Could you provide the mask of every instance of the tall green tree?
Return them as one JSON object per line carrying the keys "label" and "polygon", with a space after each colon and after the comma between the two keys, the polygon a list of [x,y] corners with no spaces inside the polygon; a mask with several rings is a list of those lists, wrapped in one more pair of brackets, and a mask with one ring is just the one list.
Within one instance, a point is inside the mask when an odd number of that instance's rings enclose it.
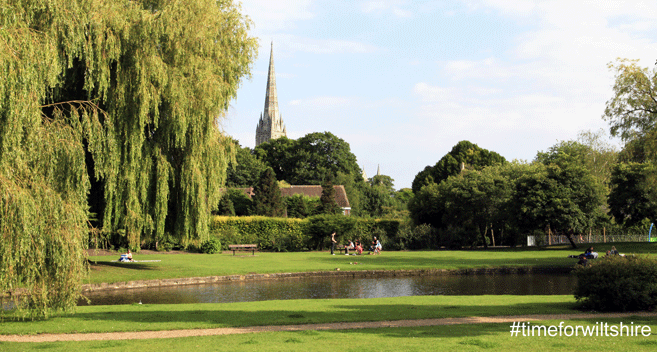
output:
{"label": "tall green tree", "polygon": [[573,163],[568,163],[561,165],[552,163],[519,178],[515,186],[515,190],[512,201],[512,207],[515,211],[514,215],[518,230],[523,233],[544,232],[550,231],[567,236],[573,248],[577,248],[573,238],[575,234],[583,233],[587,229],[592,227],[600,218],[606,216],[602,211],[602,205],[604,201],[604,190],[600,182],[583,166]]}
{"label": "tall green tree", "polygon": [[182,241],[207,237],[210,211],[217,204],[230,152],[215,120],[223,116],[230,99],[234,98],[241,80],[249,71],[256,52],[257,40],[248,36],[249,22],[232,1],[198,0],[171,1],[4,0],[0,4],[0,143],[0,291],[23,286],[31,293],[25,296],[36,315],[45,315],[52,309],[73,308],[80,291],[90,210],[98,215],[103,233],[119,236],[127,244],[137,248],[142,241],[156,240],[172,234]]}
{"label": "tall green tree", "polygon": [[229,162],[227,172],[226,187],[240,187],[245,188],[254,186],[262,173],[267,167],[265,163],[256,157],[251,149],[247,147],[240,147],[239,143],[233,140],[233,145],[236,150],[234,161]]}
{"label": "tall green tree", "polygon": [[652,222],[657,222],[657,185],[654,180],[654,175],[657,174],[657,168],[651,163],[629,163],[627,164],[618,164],[613,170],[611,182],[611,191],[608,197],[608,201],[611,215],[613,216],[617,223],[629,226],[635,225],[646,219]]}
{"label": "tall green tree", "polygon": [[651,69],[638,66],[638,60],[618,59],[617,61],[608,64],[609,69],[615,73],[615,80],[612,98],[607,101],[603,118],[609,122],[611,134],[619,137],[626,142],[637,140],[642,140],[643,149],[654,159],[657,153],[657,66]]}
{"label": "tall green tree", "polygon": [[482,148],[468,141],[461,141],[454,146],[451,151],[438,161],[433,167],[427,166],[424,170],[417,174],[412,183],[412,189],[415,194],[425,185],[432,182],[439,183],[445,180],[450,176],[456,175],[460,173],[462,169],[482,170],[484,167],[506,163],[506,159],[497,153]]}
{"label": "tall green tree", "polygon": [[336,193],[332,183],[330,181],[322,184],[322,192],[320,198],[320,203],[318,209],[318,214],[337,214],[341,213],[341,209],[337,203],[335,199]]}
{"label": "tall green tree", "polygon": [[281,217],[285,215],[285,204],[274,172],[271,168],[267,168],[261,175],[259,182],[255,186],[253,191],[254,193],[253,200],[255,212],[258,215],[274,217]]}
{"label": "tall green tree", "polygon": [[361,176],[361,171],[357,164],[356,157],[351,151],[348,143],[329,132],[314,132],[307,135],[297,140],[288,139],[284,137],[271,140],[269,142],[258,145],[255,149],[255,154],[275,171],[277,178],[294,185],[320,185],[325,182],[334,182],[339,173],[348,174],[354,176]]}

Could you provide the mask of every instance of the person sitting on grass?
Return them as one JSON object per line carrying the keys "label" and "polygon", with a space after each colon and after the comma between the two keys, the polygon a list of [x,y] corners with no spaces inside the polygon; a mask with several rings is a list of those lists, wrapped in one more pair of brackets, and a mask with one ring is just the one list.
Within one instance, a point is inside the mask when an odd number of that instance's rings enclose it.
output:
{"label": "person sitting on grass", "polygon": [[357,255],[361,255],[363,251],[362,243],[361,245],[360,240],[356,240],[355,247],[356,253]]}
{"label": "person sitting on grass", "polygon": [[579,257],[579,262],[578,260],[577,265],[586,266],[588,266],[588,262],[587,257],[583,254],[582,253]]}
{"label": "person sitting on grass", "polygon": [[124,254],[121,254],[119,261],[120,262],[134,262],[131,251],[132,250],[128,249],[128,252]]}
{"label": "person sitting on grass", "polygon": [[382,247],[380,242],[375,236],[372,243],[372,247],[370,247],[370,254],[375,254],[373,255],[379,254],[382,249]]}
{"label": "person sitting on grass", "polygon": [[382,249],[382,247],[381,243],[377,238],[375,246],[375,254],[380,254]]}
{"label": "person sitting on grass", "polygon": [[598,253],[593,251],[594,248],[592,246],[588,248],[587,249],[584,253],[584,256],[588,259],[597,259],[598,257]]}
{"label": "person sitting on grass", "polygon": [[354,242],[353,244],[352,240],[349,240],[348,245],[345,246],[345,255],[349,255],[349,250],[351,249],[355,249]]}

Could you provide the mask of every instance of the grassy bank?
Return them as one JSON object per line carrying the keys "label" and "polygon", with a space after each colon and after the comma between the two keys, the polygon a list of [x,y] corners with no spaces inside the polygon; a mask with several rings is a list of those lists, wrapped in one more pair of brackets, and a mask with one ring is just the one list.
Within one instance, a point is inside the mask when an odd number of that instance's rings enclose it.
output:
{"label": "grassy bank", "polygon": [[[123,352],[127,350],[146,351],[186,351],[191,350],[208,351],[333,351],[337,349],[344,351],[452,351],[490,351],[494,352],[523,351],[627,351],[635,352],[654,351],[657,346],[657,340],[654,335],[647,337],[566,337],[534,337],[510,336],[509,324],[478,324],[467,325],[349,330],[278,332],[251,334],[162,339],[119,341],[57,342],[51,343],[0,343],[0,350],[17,351],[47,350],[69,352],[95,350]],[[628,323],[626,319],[586,319],[567,321],[571,325],[594,326],[598,321],[610,324]],[[653,320],[645,319],[632,319],[635,324],[651,326],[652,332],[657,331],[657,326]],[[536,322],[535,324],[558,325],[560,321]]]}
{"label": "grassy bank", "polygon": [[[316,323],[480,316],[575,313],[573,296],[421,296],[374,299],[301,300],[207,304],[100,306],[80,307],[76,315],[56,317],[46,321],[6,321],[2,323],[2,334],[17,334],[135,331]],[[93,348],[108,351],[142,350],[147,351],[213,350],[230,351],[319,351],[340,349],[350,351],[372,350],[379,351],[438,351],[473,350],[506,351],[512,350],[549,351],[596,350],[605,351],[652,351],[657,345],[656,335],[648,336],[615,337],[607,336],[583,337],[566,336],[544,337],[510,336],[510,323],[348,330],[281,332],[258,333],[254,334],[142,340],[33,343],[0,343],[0,350],[17,351],[44,350],[86,351]],[[657,331],[657,324],[654,319],[637,317],[618,319],[577,319],[565,321],[566,325],[595,326],[596,323],[650,325],[653,332]],[[536,325],[559,325],[561,320],[530,323]]]}
{"label": "grassy bank", "polygon": [[[286,253],[260,252],[255,256],[247,255],[233,256],[231,252],[210,255],[204,254],[166,254],[134,255],[135,260],[160,260],[160,262],[134,263],[121,263],[113,262],[119,255],[89,257],[93,264],[85,283],[109,283],[138,280],[152,280],[174,278],[216,276],[255,273],[274,273],[297,272],[344,270],[406,270],[483,268],[525,266],[572,266],[577,261],[566,257],[570,254],[577,254],[583,252],[584,248],[574,250],[566,245],[545,248],[509,248],[485,250],[439,251],[419,251],[405,252],[384,251],[382,255],[373,256],[367,255],[357,256],[331,255],[327,252],[300,252]],[[657,243],[616,243],[615,245],[622,253],[657,254]],[[602,254],[611,247],[611,244],[594,244],[595,249]]]}
{"label": "grassy bank", "polygon": [[107,306],[90,306],[78,307],[75,314],[55,317],[41,321],[4,321],[0,334],[19,334],[135,331],[275,325],[317,323],[398,320],[477,316],[578,313],[573,307],[575,302],[573,296],[554,295],[548,296],[501,296],[419,296],[363,299],[320,299],[225,303],[185,304],[143,304]]}

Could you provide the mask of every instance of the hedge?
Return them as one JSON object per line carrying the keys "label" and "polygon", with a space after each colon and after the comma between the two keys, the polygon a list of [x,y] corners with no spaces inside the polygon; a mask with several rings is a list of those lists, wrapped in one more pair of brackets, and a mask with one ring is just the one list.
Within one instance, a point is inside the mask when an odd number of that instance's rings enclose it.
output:
{"label": "hedge", "polygon": [[257,216],[243,217],[235,217],[215,216],[212,222],[210,231],[213,236],[221,241],[223,249],[227,249],[229,244],[257,244],[260,250],[281,251],[299,251],[307,248],[308,236],[305,231],[305,225],[301,219],[287,218],[277,218]]}
{"label": "hedge", "polygon": [[287,218],[276,218],[256,216],[246,217],[237,217],[215,216],[211,226],[211,234],[221,242],[224,249],[230,244],[257,244],[259,249],[267,251],[288,251],[319,250],[328,247],[330,235],[335,230],[338,242],[344,244],[349,240],[361,240],[366,247],[373,236],[377,236],[386,250],[404,249],[398,236],[401,223],[399,220],[387,220],[355,217],[339,215],[317,215],[305,219]]}

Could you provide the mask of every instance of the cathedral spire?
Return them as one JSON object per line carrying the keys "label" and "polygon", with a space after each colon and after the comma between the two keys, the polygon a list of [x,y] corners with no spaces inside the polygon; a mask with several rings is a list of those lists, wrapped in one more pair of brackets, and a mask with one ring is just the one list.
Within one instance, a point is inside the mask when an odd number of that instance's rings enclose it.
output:
{"label": "cathedral spire", "polygon": [[269,140],[281,137],[282,136],[286,136],[286,128],[280,115],[278,104],[275,73],[273,54],[273,40],[271,45],[269,66],[265,101],[264,110],[261,115],[259,123],[256,130],[256,146]]}
{"label": "cathedral spire", "polygon": [[274,67],[273,50],[273,40],[271,44],[269,67],[268,74],[265,102],[264,110],[264,114],[274,121],[280,119],[278,105],[275,71]]}

